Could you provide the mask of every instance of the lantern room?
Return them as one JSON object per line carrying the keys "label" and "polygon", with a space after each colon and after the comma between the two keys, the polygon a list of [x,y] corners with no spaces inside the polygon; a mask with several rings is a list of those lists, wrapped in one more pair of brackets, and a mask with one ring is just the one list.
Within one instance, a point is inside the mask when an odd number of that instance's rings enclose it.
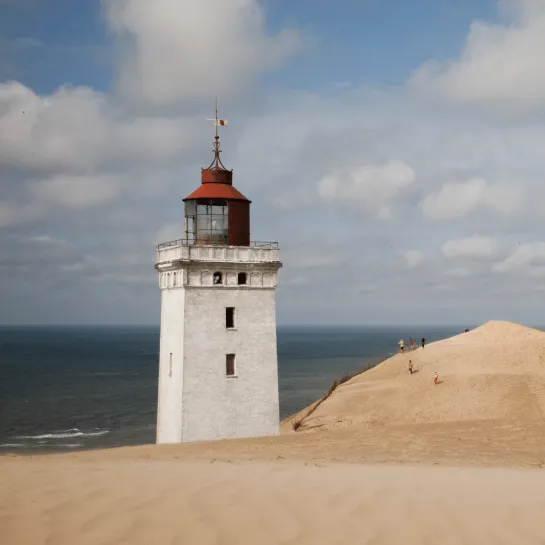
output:
{"label": "lantern room", "polygon": [[184,199],[185,207],[185,237],[189,244],[250,246],[250,201],[232,185],[233,171],[225,168],[220,159],[219,138],[216,131],[214,150],[214,160],[208,168],[202,169],[200,187]]}

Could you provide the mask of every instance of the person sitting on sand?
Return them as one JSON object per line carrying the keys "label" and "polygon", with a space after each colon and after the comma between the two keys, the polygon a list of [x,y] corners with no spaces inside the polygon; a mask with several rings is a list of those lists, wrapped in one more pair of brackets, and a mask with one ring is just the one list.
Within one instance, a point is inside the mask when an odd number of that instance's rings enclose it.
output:
{"label": "person sitting on sand", "polygon": [[409,370],[410,374],[413,374],[413,367],[412,360],[409,360]]}
{"label": "person sitting on sand", "polygon": [[414,348],[414,342],[412,336],[410,338],[410,349],[413,350]]}
{"label": "person sitting on sand", "polygon": [[401,352],[405,351],[404,350],[404,341],[402,339],[398,342]]}

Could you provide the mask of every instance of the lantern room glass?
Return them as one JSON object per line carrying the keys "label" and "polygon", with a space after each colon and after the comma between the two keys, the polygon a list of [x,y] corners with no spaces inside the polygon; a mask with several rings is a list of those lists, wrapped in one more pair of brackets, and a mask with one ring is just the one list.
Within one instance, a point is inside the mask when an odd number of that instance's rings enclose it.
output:
{"label": "lantern room glass", "polygon": [[210,199],[199,199],[198,201],[186,202],[186,238],[190,241],[197,244],[227,244],[228,240],[228,206],[226,200]]}

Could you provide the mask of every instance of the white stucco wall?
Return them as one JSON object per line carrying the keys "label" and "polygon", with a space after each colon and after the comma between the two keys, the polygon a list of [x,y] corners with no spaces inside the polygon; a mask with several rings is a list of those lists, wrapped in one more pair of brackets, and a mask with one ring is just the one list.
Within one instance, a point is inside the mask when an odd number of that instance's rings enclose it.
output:
{"label": "white stucco wall", "polygon": [[[180,443],[182,434],[182,399],[183,377],[184,341],[184,313],[185,291],[183,287],[166,287],[161,290],[161,319],[160,342],[157,429],[157,443]],[[170,354],[172,354],[172,372],[170,372]]]}
{"label": "white stucco wall", "polygon": [[[273,435],[279,432],[278,374],[277,359],[275,292],[280,251],[252,249],[192,247],[190,256],[186,251],[171,247],[158,252],[159,283],[161,290],[161,326],[157,442],[164,443]],[[230,353],[236,354],[235,377],[226,377],[226,356]],[[226,329],[226,307],[235,307],[235,330]],[[222,285],[212,285],[214,271],[222,271],[223,279]],[[239,286],[236,279],[239,272],[247,272],[247,285]],[[169,376],[171,352],[172,356],[172,376]],[[178,253],[178,259],[171,259]]]}
{"label": "white stucco wall", "polygon": [[[196,441],[213,439],[275,435],[279,430],[279,412],[276,335],[275,294],[273,289],[255,289],[189,288],[186,294],[185,351],[183,393],[183,441]],[[225,307],[235,307],[235,330],[227,330],[225,324]],[[235,377],[226,377],[226,356],[229,352],[235,354]]]}

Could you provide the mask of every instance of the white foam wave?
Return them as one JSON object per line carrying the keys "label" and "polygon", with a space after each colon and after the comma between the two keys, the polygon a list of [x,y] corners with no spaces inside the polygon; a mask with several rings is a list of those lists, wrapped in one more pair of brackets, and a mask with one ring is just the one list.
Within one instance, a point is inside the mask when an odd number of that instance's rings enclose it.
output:
{"label": "white foam wave", "polygon": [[91,432],[82,432],[76,429],[71,430],[66,430],[65,432],[44,434],[32,436],[17,436],[16,439],[38,440],[51,439],[63,439],[79,437],[96,437],[108,434],[110,430],[102,430]]}
{"label": "white foam wave", "polygon": [[0,444],[0,448],[18,448],[25,447],[26,445],[22,443],[6,443],[4,444]]}

